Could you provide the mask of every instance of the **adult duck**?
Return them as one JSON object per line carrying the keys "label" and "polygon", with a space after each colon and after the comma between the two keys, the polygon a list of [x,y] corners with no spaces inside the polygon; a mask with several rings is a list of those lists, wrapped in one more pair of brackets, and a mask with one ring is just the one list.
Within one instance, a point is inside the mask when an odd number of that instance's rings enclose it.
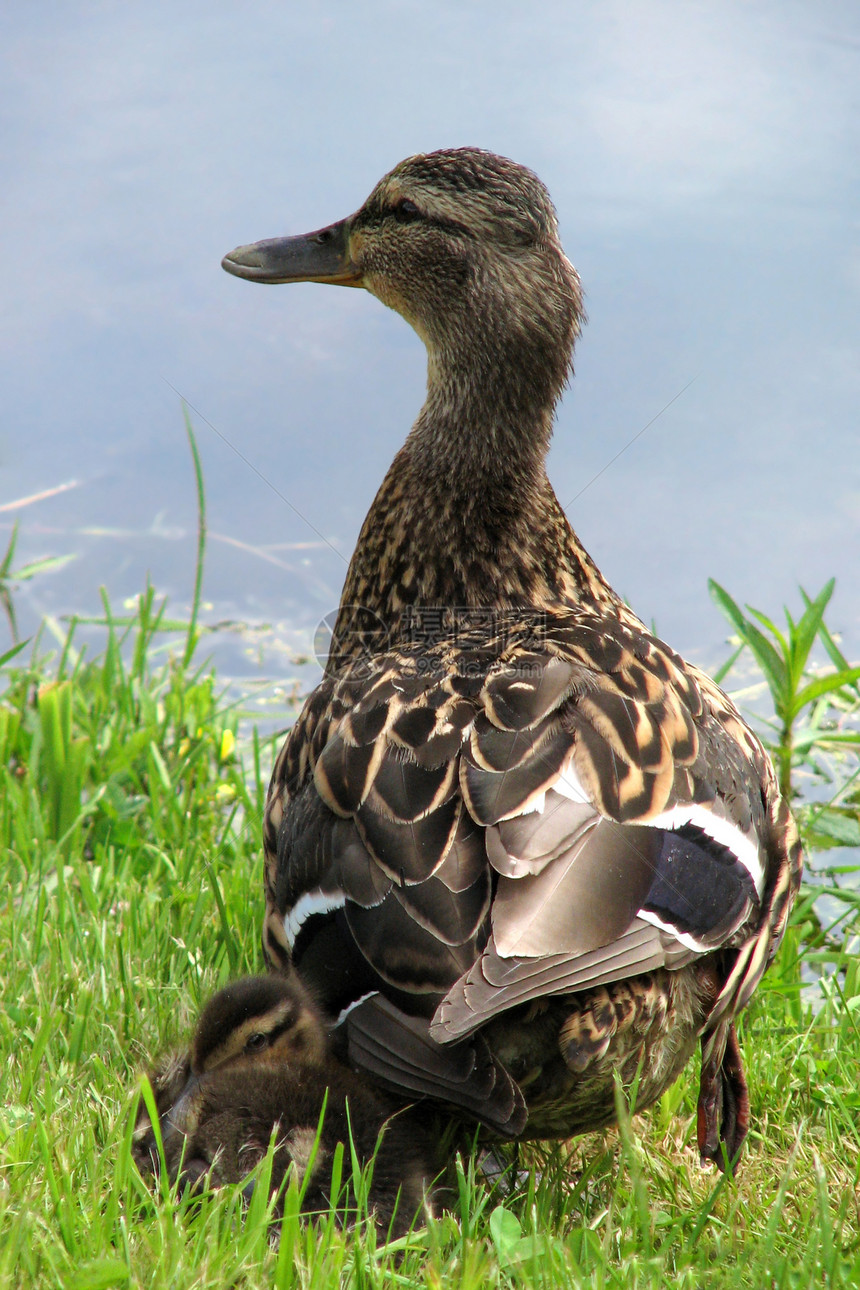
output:
{"label": "adult duck", "polygon": [[349,568],[325,673],[277,757],[267,802],[265,952],[274,969],[298,972],[344,1032],[351,1062],[406,1098],[420,1093],[461,1108],[501,1134],[564,1137],[613,1120],[615,1075],[636,1086],[639,1109],[656,1100],[702,1041],[698,1142],[703,1159],[735,1159],[747,1130],[748,1099],[734,1025],[780,942],[802,866],[797,833],[762,745],[718,686],[651,634],[608,585],[574,533],[545,473],[555,403],[567,380],[583,314],[579,278],[562,250],[550,196],[533,172],[494,154],[466,147],[410,157],[383,178],[357,213],[318,232],[241,246],[222,261],[228,272],[258,283],[309,281],[364,287],[412,324],[429,351],[427,399],[372,504]]}

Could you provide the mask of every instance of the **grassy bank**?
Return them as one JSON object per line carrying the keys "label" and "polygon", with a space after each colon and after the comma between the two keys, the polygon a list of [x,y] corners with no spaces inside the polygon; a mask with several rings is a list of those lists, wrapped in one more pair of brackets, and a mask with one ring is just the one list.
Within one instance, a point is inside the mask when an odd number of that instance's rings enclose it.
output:
{"label": "grassy bank", "polygon": [[128,1151],[139,1070],[151,1056],[184,1036],[203,999],[226,978],[262,967],[258,936],[261,903],[260,818],[275,747],[244,730],[200,658],[196,625],[169,624],[151,591],[124,622],[106,610],[94,658],[82,649],[75,624],[59,641],[47,636],[3,661],[0,703],[0,837],[4,866],[0,960],[3,988],[0,1118],[0,1284],[78,1287],[141,1286],[464,1286],[855,1286],[860,1283],[860,978],[857,965],[858,901],[851,887],[858,824],[856,681],[824,623],[825,593],[781,626],[743,610],[714,588],[748,659],[759,669],[745,678],[772,699],[771,738],[784,782],[799,796],[800,818],[813,850],[815,885],[806,884],[780,955],[743,1020],[742,1038],[751,1090],[753,1131],[735,1182],[698,1168],[694,1118],[698,1072],[692,1067],[652,1110],[611,1132],[520,1155],[520,1181],[508,1195],[487,1186],[470,1158],[460,1161],[460,1206],[398,1244],[385,1246],[366,1223],[345,1235],[329,1215],[310,1225],[297,1222],[295,1194],[288,1198],[279,1247],[272,1243],[262,1188],[246,1214],[233,1191],[206,1197],[194,1213],[171,1196],[154,1201],[137,1176]]}

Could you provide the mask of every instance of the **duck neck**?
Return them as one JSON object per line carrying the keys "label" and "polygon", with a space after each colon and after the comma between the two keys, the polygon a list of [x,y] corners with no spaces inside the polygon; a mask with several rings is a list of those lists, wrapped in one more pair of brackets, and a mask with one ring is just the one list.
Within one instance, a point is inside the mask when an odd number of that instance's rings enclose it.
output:
{"label": "duck neck", "polygon": [[[429,348],[427,399],[404,446],[417,470],[426,469],[442,483],[447,493],[459,493],[465,499],[482,500],[488,513],[500,501],[508,511],[515,501],[526,511],[531,491],[546,484],[545,460],[551,438],[554,408],[567,372],[564,368],[555,382],[546,371],[540,381],[522,378],[523,355],[507,354],[498,340],[488,345],[486,335],[472,353],[460,347]],[[475,485],[480,481],[482,499],[475,499]]]}
{"label": "duck neck", "polygon": [[[547,478],[545,466],[555,403],[568,367],[536,380],[535,365],[523,367],[523,355],[506,354],[496,337],[477,354],[429,352],[427,399],[411,432],[391,466],[365,520],[347,576],[335,636],[339,659],[354,652],[346,637],[359,635],[356,615],[371,630],[382,625],[391,644],[411,630],[415,609],[487,609],[528,613],[563,612],[584,603],[615,609],[619,602],[579,542]],[[489,366],[489,352],[502,359]]]}

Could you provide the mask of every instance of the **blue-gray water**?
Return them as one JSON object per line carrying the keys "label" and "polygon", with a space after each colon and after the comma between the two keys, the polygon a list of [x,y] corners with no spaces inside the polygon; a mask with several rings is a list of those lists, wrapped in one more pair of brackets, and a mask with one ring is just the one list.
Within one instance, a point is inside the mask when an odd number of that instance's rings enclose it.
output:
{"label": "blue-gray water", "polygon": [[264,289],[224,275],[219,258],[239,242],[318,227],[355,210],[384,171],[411,152],[469,143],[491,148],[534,167],[557,203],[565,247],[583,276],[590,320],[578,349],[576,379],[560,410],[549,470],[578,532],[612,583],[672,644],[706,664],[720,659],[726,627],[706,595],[709,575],[770,613],[838,576],[830,623],[860,655],[860,362],[860,12],[850,0],[672,3],[367,0],[363,3],[153,3],[8,6],[0,21],[3,245],[0,506],[73,480],[76,486],[39,503],[0,511],[0,554],[16,514],[22,522],[17,564],[44,554],[76,552],[75,562],[26,586],[17,601],[24,631],[44,612],[96,611],[101,582],[119,606],[150,576],[179,612],[189,604],[193,578],[195,499],[179,394],[192,405],[206,476],[211,534],[205,588],[209,617],[273,621],[299,647],[334,604],[365,509],[423,399],[424,351],[407,326],[367,294],[306,285]]}

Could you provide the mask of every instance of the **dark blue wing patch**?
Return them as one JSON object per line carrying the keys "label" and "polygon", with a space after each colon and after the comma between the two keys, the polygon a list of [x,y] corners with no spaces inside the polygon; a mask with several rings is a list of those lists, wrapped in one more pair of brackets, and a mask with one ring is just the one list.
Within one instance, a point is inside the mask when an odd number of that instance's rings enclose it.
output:
{"label": "dark blue wing patch", "polygon": [[744,911],[759,902],[752,875],[734,853],[695,825],[688,824],[675,831],[664,831],[658,851],[656,875],[642,908],[679,932],[705,942],[719,941],[726,930],[744,920]]}

